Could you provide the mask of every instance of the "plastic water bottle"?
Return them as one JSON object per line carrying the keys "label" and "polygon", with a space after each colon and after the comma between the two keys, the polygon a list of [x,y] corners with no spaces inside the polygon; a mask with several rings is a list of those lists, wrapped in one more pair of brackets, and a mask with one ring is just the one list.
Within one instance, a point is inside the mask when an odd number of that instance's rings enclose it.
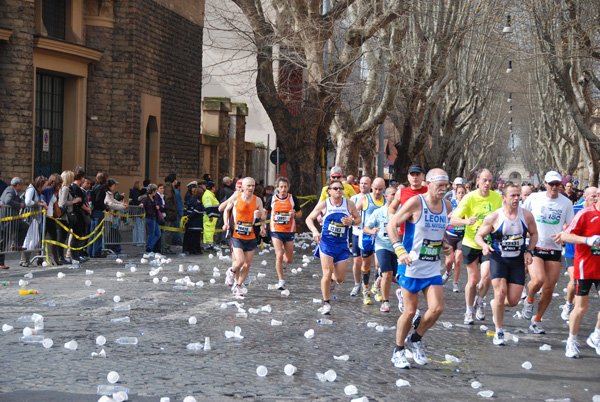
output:
{"label": "plastic water bottle", "polygon": [[202,343],[196,342],[198,343],[191,343],[187,345],[186,349],[192,351],[199,351],[203,350],[204,347],[203,347]]}
{"label": "plastic water bottle", "polygon": [[115,306],[113,310],[116,312],[130,311],[130,307],[131,308],[129,304],[125,305],[119,305]]}
{"label": "plastic water bottle", "polygon": [[98,385],[97,390],[97,394],[100,395],[112,395],[119,392],[124,392],[127,394],[129,393],[129,389],[123,386],[100,384],[102,385]]}
{"label": "plastic water bottle", "polygon": [[40,335],[29,335],[27,336],[23,336],[19,338],[19,342],[24,343],[42,343],[44,340],[44,336]]}
{"label": "plastic water bottle", "polygon": [[123,337],[116,339],[115,343],[122,345],[136,345],[138,344],[138,340],[137,337]]}
{"label": "plastic water bottle", "polygon": [[333,321],[329,319],[325,318],[322,318],[317,320],[317,323],[325,325],[329,325],[333,324]]}
{"label": "plastic water bottle", "polygon": [[114,323],[129,323],[130,321],[130,317],[126,316],[127,317],[123,317],[111,319],[111,322]]}
{"label": "plastic water bottle", "polygon": [[26,274],[25,273],[24,278],[28,279],[32,279],[33,278],[33,274],[30,272]]}

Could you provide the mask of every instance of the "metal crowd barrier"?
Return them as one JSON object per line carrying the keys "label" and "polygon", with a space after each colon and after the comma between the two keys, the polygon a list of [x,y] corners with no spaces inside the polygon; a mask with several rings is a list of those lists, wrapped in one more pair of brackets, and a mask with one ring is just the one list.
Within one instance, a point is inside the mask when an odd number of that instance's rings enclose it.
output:
{"label": "metal crowd barrier", "polygon": [[[45,235],[46,215],[42,207],[28,207],[21,209],[3,206],[0,210],[0,254],[5,254],[21,252],[42,252]],[[34,255],[30,262],[34,261],[38,258],[45,259],[44,255]]]}
{"label": "metal crowd barrier", "polygon": [[127,210],[117,211],[104,211],[104,222],[102,246],[103,251],[113,254],[117,254],[115,251],[117,245],[145,245],[147,236],[146,231],[145,212],[143,206],[128,206]]}

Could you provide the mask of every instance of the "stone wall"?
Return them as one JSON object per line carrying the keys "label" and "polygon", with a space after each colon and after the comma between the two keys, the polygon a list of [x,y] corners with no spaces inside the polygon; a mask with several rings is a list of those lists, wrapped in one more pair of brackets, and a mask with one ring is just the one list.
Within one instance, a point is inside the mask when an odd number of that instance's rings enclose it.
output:
{"label": "stone wall", "polygon": [[34,78],[33,57],[34,12],[34,1],[16,0],[0,0],[0,27],[12,30],[12,34],[8,41],[0,40],[0,168],[5,180],[9,180],[13,176],[20,176],[27,179],[32,175],[33,121]]}

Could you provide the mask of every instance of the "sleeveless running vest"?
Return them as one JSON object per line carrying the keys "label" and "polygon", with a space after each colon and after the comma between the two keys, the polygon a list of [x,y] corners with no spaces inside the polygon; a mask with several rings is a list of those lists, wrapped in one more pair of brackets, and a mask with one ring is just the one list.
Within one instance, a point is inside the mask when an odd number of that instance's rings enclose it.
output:
{"label": "sleeveless running vest", "polygon": [[322,240],[331,243],[339,243],[346,244],[349,228],[341,223],[341,219],[347,216],[351,216],[348,206],[348,201],[346,198],[342,198],[342,203],[338,206],[334,206],[330,197],[325,200],[326,204],[326,210],[323,216],[322,225]]}
{"label": "sleeveless running vest", "polygon": [[527,232],[528,232],[522,208],[518,207],[517,217],[513,220],[509,220],[505,214],[503,208],[497,210],[500,221],[499,227],[491,233],[492,243],[493,249],[501,256],[505,258],[514,258],[522,255],[526,247],[525,240]]}
{"label": "sleeveless running vest", "polygon": [[295,219],[291,218],[290,213],[294,211],[294,202],[292,196],[288,193],[286,199],[280,199],[277,195],[273,195],[271,199],[271,211],[270,228],[271,232],[277,232],[294,233],[296,228],[295,223]]}
{"label": "sleeveless running vest", "polygon": [[[355,236],[361,236],[363,232],[362,231],[363,224],[361,222],[360,224],[351,226],[352,230],[352,235]],[[349,199],[355,204],[357,203],[357,199],[359,194],[356,194]]]}
{"label": "sleeveless running vest", "polygon": [[442,199],[442,211],[438,214],[431,212],[422,194],[418,195],[421,202],[421,214],[417,222],[413,223],[409,222],[405,222],[405,231],[403,244],[407,251],[416,253],[416,257],[410,266],[406,266],[405,276],[415,278],[430,278],[440,274],[440,254],[442,249],[443,237],[449,221],[446,202]]}
{"label": "sleeveless running vest", "polygon": [[[366,201],[361,212],[362,222],[360,227],[364,227],[364,225],[367,220],[375,211],[383,206],[386,202],[383,196],[381,200],[377,201],[373,198],[371,193],[365,195],[366,197]],[[375,235],[368,235],[362,231],[362,237],[359,243],[359,248],[364,251],[372,251],[375,243]]]}
{"label": "sleeveless running vest", "polygon": [[251,240],[256,238],[253,230],[254,218],[254,211],[258,210],[257,201],[257,197],[253,195],[253,197],[251,201],[247,203],[243,201],[241,192],[239,193],[232,210],[232,237],[244,240]]}

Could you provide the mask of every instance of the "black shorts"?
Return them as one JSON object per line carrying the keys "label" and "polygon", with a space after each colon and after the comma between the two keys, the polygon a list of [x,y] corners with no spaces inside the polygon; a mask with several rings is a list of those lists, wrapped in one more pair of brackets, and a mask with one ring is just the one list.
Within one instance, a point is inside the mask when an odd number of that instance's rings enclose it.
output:
{"label": "black shorts", "polygon": [[452,247],[453,251],[462,250],[462,241],[463,237],[457,236],[452,235],[447,232],[445,232],[444,237],[444,241],[451,247]]}
{"label": "black shorts", "polygon": [[599,291],[600,287],[600,279],[573,279],[575,287],[575,294],[578,296],[588,296],[591,289],[592,285],[596,285],[596,290]]}
{"label": "black shorts", "polygon": [[359,240],[358,241],[358,236],[353,234],[351,238],[352,238],[351,245],[352,252],[352,256],[355,258],[357,257],[361,257],[361,251],[358,246]]}
{"label": "black shorts", "polygon": [[393,276],[395,276],[397,271],[398,263],[396,254],[394,252],[384,249],[380,249],[376,251],[377,259],[381,273],[388,272],[393,272]]}
{"label": "black shorts", "polygon": [[463,264],[466,265],[470,264],[475,261],[479,261],[479,264],[490,260],[490,256],[484,256],[481,249],[477,249],[469,247],[463,244],[462,246],[463,256]]}
{"label": "black shorts", "polygon": [[525,281],[525,268],[524,257],[522,256],[511,258],[507,258],[500,256],[495,252],[490,255],[490,272],[492,280],[498,278],[506,279],[507,283],[511,283],[519,285],[524,285]]}
{"label": "black shorts", "polygon": [[573,266],[574,266],[574,257],[565,257],[566,263],[566,268]]}
{"label": "black shorts", "polygon": [[533,251],[533,257],[537,257],[540,258],[545,261],[554,261],[558,262],[561,261],[561,250],[557,250],[541,249],[536,247]]}
{"label": "black shorts", "polygon": [[241,239],[233,238],[232,236],[232,248],[238,248],[245,252],[254,251],[257,247],[257,241],[256,239],[244,240],[246,239]]}

